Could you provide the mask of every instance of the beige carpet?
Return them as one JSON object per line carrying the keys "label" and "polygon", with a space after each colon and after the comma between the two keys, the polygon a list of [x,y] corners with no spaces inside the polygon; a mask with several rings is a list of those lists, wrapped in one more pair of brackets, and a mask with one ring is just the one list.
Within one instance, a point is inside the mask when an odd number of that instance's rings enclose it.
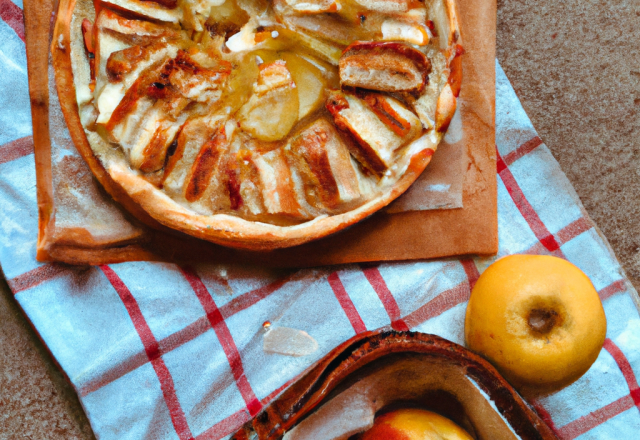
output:
{"label": "beige carpet", "polygon": [[561,2],[528,0],[510,1],[498,0],[497,56],[522,103],[542,139],[551,150],[575,188],[590,215],[608,239],[636,289],[640,289],[640,93],[640,0],[630,0],[615,2],[600,0],[565,0]]}

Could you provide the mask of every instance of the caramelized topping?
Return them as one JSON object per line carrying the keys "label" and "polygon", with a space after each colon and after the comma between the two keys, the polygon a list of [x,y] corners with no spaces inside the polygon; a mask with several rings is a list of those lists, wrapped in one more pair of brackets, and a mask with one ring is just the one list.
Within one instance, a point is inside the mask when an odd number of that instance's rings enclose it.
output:
{"label": "caramelized topping", "polygon": [[406,120],[401,117],[385,99],[381,99],[380,95],[372,93],[362,94],[362,97],[369,107],[383,123],[392,130],[396,134],[401,137],[407,136],[411,129],[411,124]]}
{"label": "caramelized topping", "polygon": [[313,207],[335,209],[342,203],[350,202],[360,197],[357,176],[350,159],[347,147],[341,140],[336,131],[326,119],[320,119],[306,129],[292,141],[288,160],[291,167],[296,167],[304,176],[306,199]]}
{"label": "caramelized topping", "polygon": [[224,151],[228,149],[228,142],[223,125],[214,136],[214,137],[203,145],[191,168],[190,177],[185,192],[185,199],[190,202],[194,202],[201,198],[208,187],[215,170],[216,170],[219,160]]}
{"label": "caramelized topping", "polygon": [[144,59],[147,52],[142,46],[137,45],[126,49],[112,53],[109,57],[106,66],[107,75],[110,82],[120,82],[126,74],[130,73],[140,61]]}
{"label": "caramelized topping", "polygon": [[338,91],[333,91],[327,102],[327,108],[332,115],[336,125],[344,134],[348,138],[352,140],[348,145],[352,155],[367,169],[380,177],[392,165],[395,151],[416,138],[422,133],[422,126],[418,118],[398,101],[382,94],[366,93],[358,93],[365,99]]}
{"label": "caramelized topping", "polygon": [[424,88],[431,70],[431,63],[423,53],[403,43],[387,42],[356,42],[346,48],[339,62],[340,72],[340,78],[343,85],[374,90],[390,92],[405,92],[420,93]]}
{"label": "caramelized topping", "polygon": [[143,0],[145,1],[152,2],[169,9],[173,9],[176,8],[178,4],[178,0]]}

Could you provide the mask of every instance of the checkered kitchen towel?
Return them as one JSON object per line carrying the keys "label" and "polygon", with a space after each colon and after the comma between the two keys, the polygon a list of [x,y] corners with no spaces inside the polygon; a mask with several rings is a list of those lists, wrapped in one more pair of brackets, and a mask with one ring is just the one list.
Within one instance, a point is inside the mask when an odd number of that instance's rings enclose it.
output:
{"label": "checkered kitchen towel", "polygon": [[[98,439],[222,439],[270,402],[286,385],[334,347],[359,332],[387,326],[433,333],[462,344],[464,315],[470,289],[482,270],[497,258],[406,262],[363,267],[355,265],[288,272],[246,267],[179,267],[169,264],[141,262],[86,268],[37,263],[35,257],[37,230],[37,205],[21,0],[0,0],[0,231],[0,265],[17,300],[75,387]],[[497,129],[500,256],[515,253],[542,253],[563,256],[585,271],[601,294],[608,321],[607,341],[597,361],[584,377],[564,390],[532,403],[562,439],[640,439],[640,321],[635,301],[636,294],[605,241],[588,218],[570,184],[547,149],[538,138],[501,68],[497,66]],[[297,358],[263,352],[263,322],[307,331],[320,345],[312,355]]]}

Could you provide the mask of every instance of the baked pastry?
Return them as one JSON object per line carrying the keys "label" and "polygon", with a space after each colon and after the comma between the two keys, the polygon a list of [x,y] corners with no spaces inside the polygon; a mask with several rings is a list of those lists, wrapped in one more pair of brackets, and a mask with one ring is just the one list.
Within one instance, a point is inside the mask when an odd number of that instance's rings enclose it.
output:
{"label": "baked pastry", "polygon": [[222,245],[259,250],[290,246],[316,239],[349,226],[383,207],[404,192],[427,166],[455,111],[461,76],[459,31],[452,0],[422,2],[415,0],[95,0],[62,0],[51,47],[58,91],[72,138],[94,173],[113,197],[144,222],[163,225]]}

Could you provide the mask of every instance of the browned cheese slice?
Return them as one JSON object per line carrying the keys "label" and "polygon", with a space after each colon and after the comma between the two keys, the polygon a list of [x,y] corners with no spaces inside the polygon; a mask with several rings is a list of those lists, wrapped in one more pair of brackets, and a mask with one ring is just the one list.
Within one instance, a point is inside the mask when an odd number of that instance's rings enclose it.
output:
{"label": "browned cheese slice", "polygon": [[303,177],[306,200],[310,205],[320,209],[327,208],[331,210],[338,208],[342,204],[348,203],[360,198],[359,182],[348,149],[331,123],[324,118],[316,121],[296,136],[286,148],[289,165],[299,171]]}
{"label": "browned cheese slice", "polygon": [[418,137],[422,132],[422,125],[418,117],[397,100],[385,95],[374,93],[364,93],[357,96],[334,90],[327,102],[327,108],[334,118],[335,124],[352,141],[347,143],[352,155],[367,169],[380,177],[394,163],[396,151]]}

